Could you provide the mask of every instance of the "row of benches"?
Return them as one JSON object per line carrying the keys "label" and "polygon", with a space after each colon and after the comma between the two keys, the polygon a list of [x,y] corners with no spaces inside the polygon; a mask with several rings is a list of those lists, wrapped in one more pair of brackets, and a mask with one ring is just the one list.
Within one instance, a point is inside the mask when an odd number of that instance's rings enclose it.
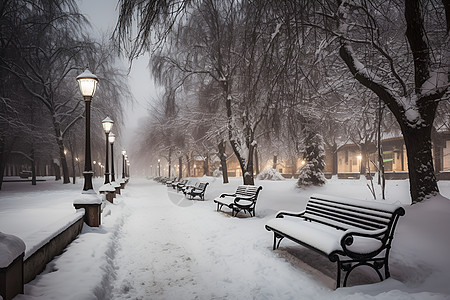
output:
{"label": "row of benches", "polygon": [[[389,264],[389,255],[395,230],[399,217],[404,215],[405,211],[401,206],[371,201],[364,201],[325,195],[316,194],[311,196],[304,211],[298,212],[280,211],[275,218],[268,221],[265,226],[266,230],[273,232],[273,250],[278,249],[282,240],[286,238],[325,256],[332,262],[336,262],[337,267],[336,282],[336,288],[346,286],[349,276],[353,270],[361,266],[366,266],[372,268],[381,280],[390,277]],[[236,216],[241,210],[255,217],[255,208],[261,186],[239,185],[234,193],[224,193],[214,199],[218,211],[225,207],[231,208],[231,215]],[[192,191],[202,191],[201,199],[204,200],[204,192],[208,184],[201,183],[197,186],[191,186],[185,194],[195,196]],[[381,271],[384,267],[384,277]]]}
{"label": "row of benches", "polygon": [[[217,211],[222,210],[223,206],[228,207],[231,211],[231,216],[236,216],[241,211],[247,213],[251,216],[255,216],[255,208],[259,193],[262,189],[263,186],[239,185],[234,193],[223,193],[213,201],[217,204]],[[169,179],[163,182],[168,186],[178,190],[176,192],[182,191],[185,195],[191,199],[198,197],[202,200],[204,200],[204,194],[209,183],[198,182],[193,185],[188,185],[188,181],[186,179],[179,181],[175,178],[171,180]]]}

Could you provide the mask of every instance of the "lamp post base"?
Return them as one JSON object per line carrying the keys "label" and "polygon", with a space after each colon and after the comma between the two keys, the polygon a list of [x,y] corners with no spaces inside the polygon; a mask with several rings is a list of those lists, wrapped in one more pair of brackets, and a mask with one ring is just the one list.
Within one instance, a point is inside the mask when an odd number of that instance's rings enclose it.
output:
{"label": "lamp post base", "polygon": [[85,171],[83,172],[84,180],[84,184],[83,191],[86,191],[93,190],[93,185],[92,181],[93,173],[92,171]]}
{"label": "lamp post base", "polygon": [[73,202],[75,209],[85,208],[84,222],[89,226],[92,227],[99,227],[101,224],[101,211],[102,199],[92,190],[88,191],[83,191],[81,196]]}
{"label": "lamp post base", "polygon": [[99,227],[101,224],[101,204],[74,204],[75,209],[85,208],[84,222],[89,226],[92,227]]}

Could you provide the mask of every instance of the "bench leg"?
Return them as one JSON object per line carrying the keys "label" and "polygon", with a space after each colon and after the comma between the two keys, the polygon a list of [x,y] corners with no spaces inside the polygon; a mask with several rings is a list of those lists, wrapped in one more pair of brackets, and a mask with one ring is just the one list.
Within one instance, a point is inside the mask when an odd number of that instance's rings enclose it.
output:
{"label": "bench leg", "polygon": [[342,264],[340,260],[338,260],[337,265],[337,270],[336,285],[336,289],[340,287],[341,278],[341,274]]}
{"label": "bench leg", "polygon": [[[350,261],[350,260],[346,261],[342,261],[338,260],[338,270],[336,284],[336,288],[340,288],[341,276],[341,271],[345,271],[345,275],[343,283],[343,287],[346,287],[348,278],[351,272],[358,267],[363,266],[367,266],[372,268],[377,274],[380,280],[383,281],[383,277],[380,271],[381,268],[385,267],[385,273],[388,266],[386,263],[386,258],[375,259]],[[387,278],[389,277],[385,277],[385,279]]]}
{"label": "bench leg", "polygon": [[[278,249],[281,242],[284,237],[279,235],[278,235],[274,232],[273,248],[273,250],[274,250]],[[278,243],[277,241],[278,238]]]}

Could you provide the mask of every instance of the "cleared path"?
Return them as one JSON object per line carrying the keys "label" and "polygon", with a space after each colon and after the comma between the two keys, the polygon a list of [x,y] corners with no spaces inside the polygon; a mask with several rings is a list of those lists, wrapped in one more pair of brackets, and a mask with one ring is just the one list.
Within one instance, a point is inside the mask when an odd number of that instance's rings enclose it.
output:
{"label": "cleared path", "polygon": [[[115,270],[112,294],[112,299],[281,299],[297,298],[299,292],[305,298],[313,298],[318,290],[323,290],[323,286],[319,284],[316,288],[310,288],[314,281],[307,275],[303,274],[290,262],[283,261],[271,249],[271,234],[264,230],[264,220],[257,218],[231,218],[224,214],[215,212],[215,205],[210,201],[203,202],[187,200],[180,194],[158,183],[141,180],[127,186],[126,206],[127,212],[123,225],[117,236],[117,247],[114,262]],[[310,285],[306,291],[300,287],[304,284]]]}

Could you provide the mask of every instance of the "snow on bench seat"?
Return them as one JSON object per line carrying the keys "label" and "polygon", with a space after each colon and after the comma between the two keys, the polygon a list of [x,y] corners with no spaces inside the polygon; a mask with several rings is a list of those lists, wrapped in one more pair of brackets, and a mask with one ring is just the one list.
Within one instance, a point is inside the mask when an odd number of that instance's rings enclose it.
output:
{"label": "snow on bench seat", "polygon": [[341,283],[341,270],[346,273],[343,284],[345,286],[349,275],[353,269],[361,265],[371,266],[383,281],[383,278],[379,270],[384,266],[386,279],[390,276],[388,262],[389,253],[396,225],[399,217],[406,213],[401,206],[371,201],[363,201],[332,196],[315,194],[311,196],[304,211],[300,212],[279,212],[275,219],[269,220],[266,224],[266,229],[274,232],[273,249],[277,249],[282,239],[287,238],[326,256],[333,262],[337,262],[338,271],[337,275],[336,286],[339,287]]}
{"label": "snow on bench seat", "polygon": [[214,202],[217,203],[217,211],[221,210],[224,205],[232,210],[232,216],[236,216],[241,210],[250,214],[250,216],[255,216],[255,209],[256,203],[260,190],[262,190],[262,186],[245,185],[241,185],[237,187],[235,194],[230,194],[224,193],[214,199]]}

